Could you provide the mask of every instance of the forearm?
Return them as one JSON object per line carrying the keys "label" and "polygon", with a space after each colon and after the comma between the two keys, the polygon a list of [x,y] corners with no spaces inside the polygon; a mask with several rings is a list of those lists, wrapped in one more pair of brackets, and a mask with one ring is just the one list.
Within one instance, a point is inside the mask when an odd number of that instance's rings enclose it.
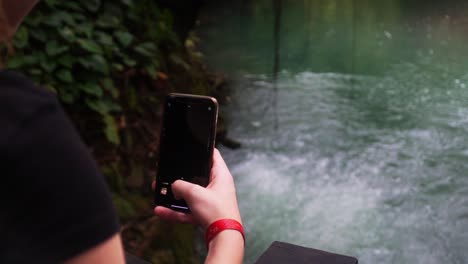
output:
{"label": "forearm", "polygon": [[244,252],[244,241],[241,233],[235,230],[225,230],[212,239],[209,246],[208,254],[205,261],[205,264],[216,264],[221,263],[238,264],[242,263]]}

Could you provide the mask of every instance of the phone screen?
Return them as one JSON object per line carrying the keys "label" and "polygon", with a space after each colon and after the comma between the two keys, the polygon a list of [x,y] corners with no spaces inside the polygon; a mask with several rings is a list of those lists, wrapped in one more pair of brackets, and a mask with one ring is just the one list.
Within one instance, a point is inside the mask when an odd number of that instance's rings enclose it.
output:
{"label": "phone screen", "polygon": [[196,97],[177,95],[179,96],[168,96],[165,103],[162,129],[161,133],[157,183],[155,202],[160,205],[166,206],[174,209],[187,210],[187,207],[184,201],[174,200],[170,186],[175,180],[180,179],[204,186],[208,186],[211,168],[211,162],[214,144],[217,110],[216,101],[209,97]]}

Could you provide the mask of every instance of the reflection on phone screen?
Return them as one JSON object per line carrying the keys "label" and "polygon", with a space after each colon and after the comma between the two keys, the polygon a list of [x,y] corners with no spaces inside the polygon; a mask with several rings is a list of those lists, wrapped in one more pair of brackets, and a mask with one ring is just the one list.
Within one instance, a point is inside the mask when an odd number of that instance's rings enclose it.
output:
{"label": "reflection on phone screen", "polygon": [[176,206],[185,206],[184,201],[174,201],[170,186],[175,180],[180,179],[195,183],[204,186],[208,186],[210,171],[210,163],[212,152],[214,132],[213,127],[216,117],[215,108],[210,100],[204,100],[199,102],[180,100],[176,98],[168,98],[166,102],[161,138],[158,176],[159,196],[167,203],[172,203]]}

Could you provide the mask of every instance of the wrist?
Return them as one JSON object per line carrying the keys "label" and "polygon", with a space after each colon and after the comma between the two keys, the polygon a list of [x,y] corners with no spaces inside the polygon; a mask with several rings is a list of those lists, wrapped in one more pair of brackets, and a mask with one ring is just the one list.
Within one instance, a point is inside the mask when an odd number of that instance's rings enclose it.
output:
{"label": "wrist", "polygon": [[210,241],[208,245],[208,249],[209,251],[214,248],[218,245],[220,244],[224,244],[228,243],[232,245],[237,245],[241,247],[244,247],[244,238],[241,233],[235,230],[225,230],[221,232]]}
{"label": "wrist", "polygon": [[214,240],[218,241],[223,240],[223,238],[233,237],[242,238],[242,244],[245,244],[245,237],[243,228],[242,224],[238,221],[233,219],[220,219],[210,224],[207,229],[205,235],[205,240],[207,248],[211,247],[210,246],[210,242]]}
{"label": "wrist", "polygon": [[224,230],[211,240],[208,247],[208,253],[206,259],[205,264],[234,263],[241,264],[243,259],[244,251],[244,239],[240,232],[233,230]]}

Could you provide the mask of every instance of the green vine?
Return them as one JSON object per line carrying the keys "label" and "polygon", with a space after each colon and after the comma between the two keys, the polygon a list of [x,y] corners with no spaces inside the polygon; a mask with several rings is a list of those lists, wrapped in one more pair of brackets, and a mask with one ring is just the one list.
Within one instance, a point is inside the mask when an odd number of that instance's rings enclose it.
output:
{"label": "green vine", "polygon": [[27,18],[19,29],[13,41],[14,53],[7,61],[7,68],[22,71],[39,84],[56,93],[63,103],[76,109],[84,108],[100,115],[103,132],[108,141],[116,145],[120,143],[118,131],[114,116],[122,111],[121,92],[118,82],[127,71],[142,72],[155,81],[158,77],[157,71],[164,71],[163,55],[165,47],[176,47],[181,46],[172,30],[172,18],[170,13],[159,10],[154,1],[146,0],[141,1],[123,0],[114,1],[104,0],[63,1],[53,0],[44,0]]}

